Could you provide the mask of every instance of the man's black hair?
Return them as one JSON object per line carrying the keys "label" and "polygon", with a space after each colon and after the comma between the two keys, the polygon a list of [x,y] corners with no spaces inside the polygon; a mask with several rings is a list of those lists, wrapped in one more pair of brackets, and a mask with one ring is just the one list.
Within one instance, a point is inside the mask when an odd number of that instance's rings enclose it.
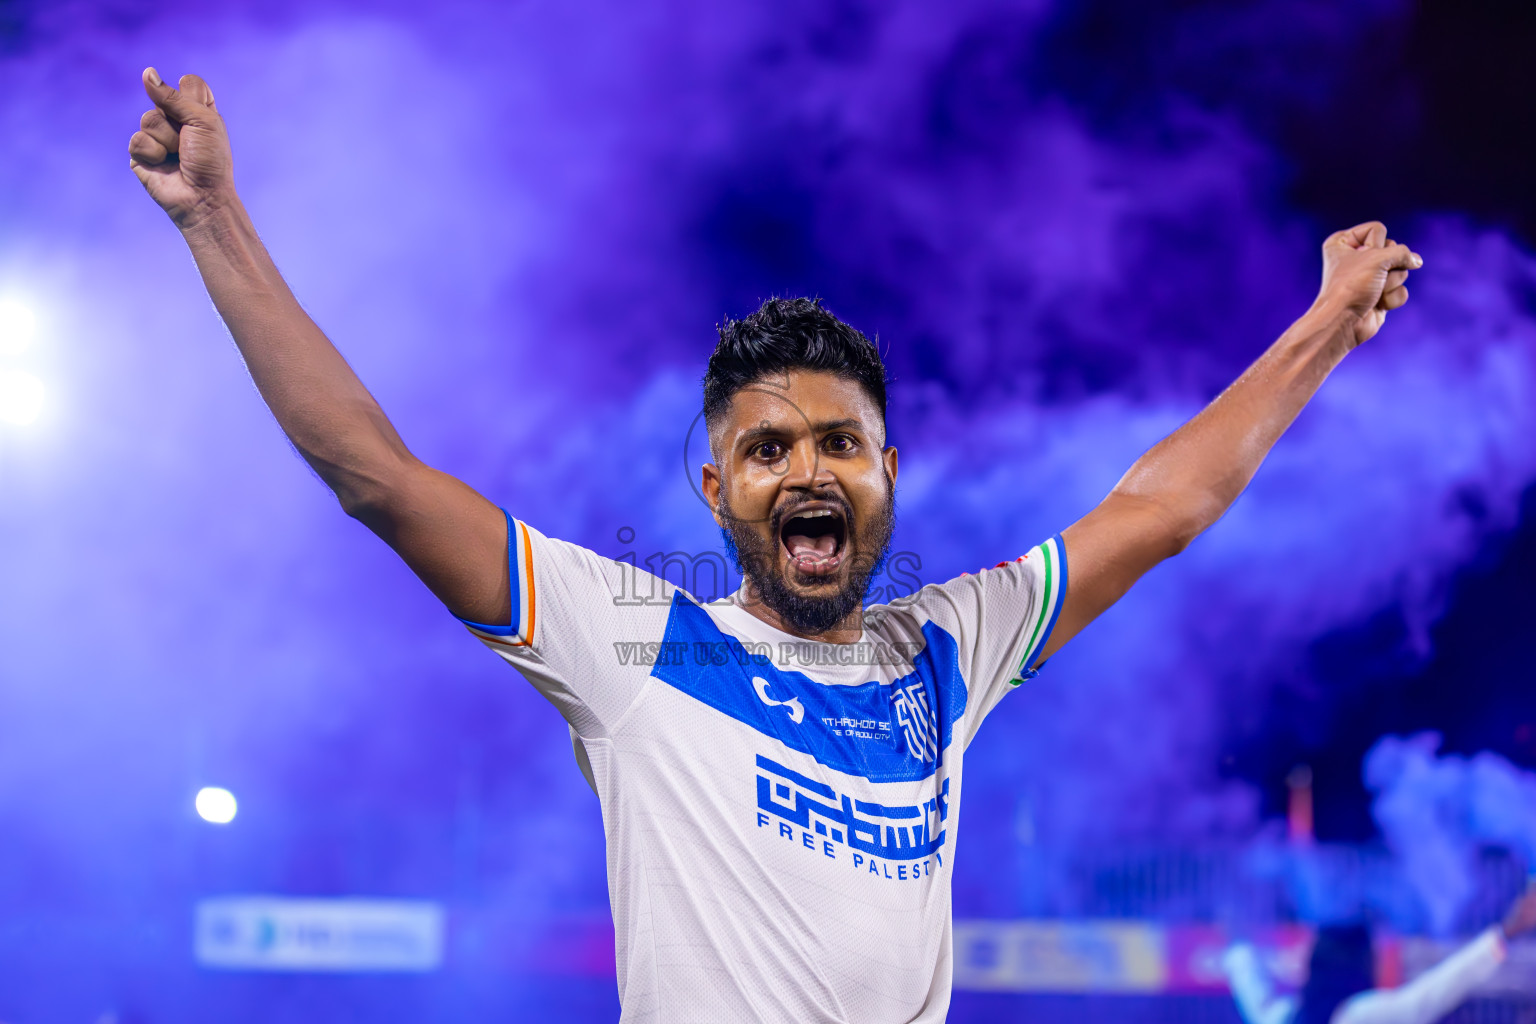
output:
{"label": "man's black hair", "polygon": [[823,308],[818,298],[769,298],[757,311],[739,320],[727,320],[719,330],[719,341],[703,377],[705,423],[712,427],[727,410],[734,396],[745,387],[764,380],[781,379],[791,368],[827,371],[860,384],[879,410],[883,427],[887,401],[885,370],[876,347],[865,335]]}

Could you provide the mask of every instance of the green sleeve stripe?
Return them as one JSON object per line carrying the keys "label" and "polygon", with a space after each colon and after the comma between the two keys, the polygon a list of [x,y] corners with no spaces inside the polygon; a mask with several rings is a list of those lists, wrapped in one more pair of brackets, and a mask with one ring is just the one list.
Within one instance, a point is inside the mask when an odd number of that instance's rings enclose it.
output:
{"label": "green sleeve stripe", "polygon": [[1053,592],[1055,580],[1053,549],[1054,540],[1039,545],[1038,549],[1042,552],[1044,563],[1044,583],[1042,597],[1036,623],[1025,652],[1020,668],[1020,673],[1028,671],[1038,642],[1045,624],[1050,618],[1050,612],[1058,595]]}

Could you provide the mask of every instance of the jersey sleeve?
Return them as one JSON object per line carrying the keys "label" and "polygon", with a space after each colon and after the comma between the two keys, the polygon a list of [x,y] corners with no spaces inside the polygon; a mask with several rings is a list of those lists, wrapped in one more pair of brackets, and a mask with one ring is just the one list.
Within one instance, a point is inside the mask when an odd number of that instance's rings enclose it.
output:
{"label": "jersey sleeve", "polygon": [[942,584],[923,587],[914,597],[928,620],[954,637],[968,693],[963,728],[965,743],[970,743],[980,722],[1012,687],[1035,676],[1036,670],[1032,667],[1047,643],[1065,597],[1068,579],[1064,547],[1059,535],[1031,549],[1025,556],[973,574],[966,574]]}
{"label": "jersey sleeve", "polygon": [[1229,983],[1230,990],[1244,1024],[1290,1024],[1295,1015],[1298,1004],[1294,997],[1278,995],[1275,991],[1273,981],[1264,967],[1256,949],[1250,943],[1242,942],[1229,947],[1222,957],[1220,963]]}
{"label": "jersey sleeve", "polygon": [[623,658],[661,635],[668,598],[664,582],[629,564],[605,558],[584,547],[550,538],[507,513],[511,616],[508,625],[489,625],[459,619],[483,643],[515,667],[560,711],[577,735],[592,739],[604,736],[631,705],[650,675],[639,657]]}
{"label": "jersey sleeve", "polygon": [[1480,985],[1489,980],[1507,957],[1507,949],[1501,932],[1494,926],[1439,964],[1400,988],[1371,990],[1352,997],[1341,1005],[1332,1016],[1330,1024],[1433,1024],[1452,1012]]}

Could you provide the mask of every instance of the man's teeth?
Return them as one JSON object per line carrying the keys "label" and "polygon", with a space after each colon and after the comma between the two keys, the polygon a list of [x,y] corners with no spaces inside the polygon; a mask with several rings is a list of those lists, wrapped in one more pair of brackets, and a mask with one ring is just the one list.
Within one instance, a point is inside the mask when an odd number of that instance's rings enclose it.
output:
{"label": "man's teeth", "polygon": [[833,516],[833,511],[826,509],[821,510],[816,510],[798,514],[793,518],[812,518]]}

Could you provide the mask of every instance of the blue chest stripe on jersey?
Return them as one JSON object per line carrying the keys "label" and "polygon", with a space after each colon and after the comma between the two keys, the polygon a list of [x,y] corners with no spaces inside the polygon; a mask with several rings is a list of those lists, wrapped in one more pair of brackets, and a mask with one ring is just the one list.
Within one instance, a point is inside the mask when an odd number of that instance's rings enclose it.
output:
{"label": "blue chest stripe on jersey", "polygon": [[889,684],[876,680],[852,686],[825,685],[797,671],[779,669],[764,655],[749,653],[739,641],[721,631],[706,611],[680,592],[675,591],[668,618],[663,649],[679,656],[659,658],[651,674],[679,690],[832,769],[876,782],[911,781],[929,778],[940,768],[956,722],[965,711],[968,693],[958,667],[958,648],[952,635],[930,622],[921,627],[926,645],[913,660],[913,671]]}

